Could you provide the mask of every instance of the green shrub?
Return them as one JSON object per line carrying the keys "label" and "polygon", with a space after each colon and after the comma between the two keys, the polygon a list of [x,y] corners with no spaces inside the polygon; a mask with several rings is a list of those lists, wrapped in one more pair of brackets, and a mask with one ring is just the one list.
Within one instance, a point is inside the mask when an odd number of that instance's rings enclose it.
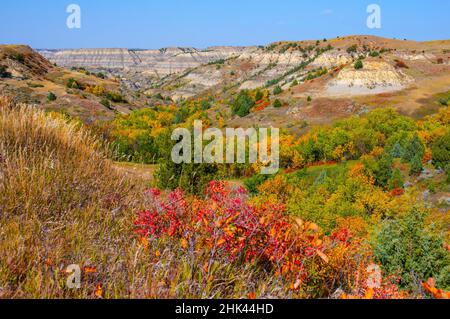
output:
{"label": "green shrub", "polygon": [[418,291],[420,283],[432,278],[439,278],[439,283],[443,289],[448,289],[448,268],[450,261],[448,252],[443,247],[443,240],[432,231],[425,229],[425,214],[416,209],[413,209],[403,217],[393,220],[387,220],[383,222],[375,237],[373,245],[375,258],[380,262],[385,271],[389,274],[397,275],[401,277],[400,286]]}
{"label": "green shrub", "polygon": [[360,60],[359,60],[354,64],[354,68],[357,70],[362,69],[364,66],[362,61]]}
{"label": "green shrub", "polygon": [[282,93],[283,92],[282,88],[278,85],[274,88],[273,93],[274,95],[278,95]]}
{"label": "green shrub", "polygon": [[47,99],[49,102],[54,101],[58,98],[57,97],[54,93],[50,92],[49,92],[47,96]]}
{"label": "green shrub", "polygon": [[125,102],[127,102],[126,101],[120,93],[116,92],[113,92],[111,91],[106,94],[106,98],[111,101],[116,103]]}
{"label": "green shrub", "polygon": [[22,63],[25,61],[25,58],[23,54],[21,53],[16,53],[12,55],[11,58],[16,61]]}
{"label": "green shrub", "polygon": [[392,174],[388,182],[389,189],[392,190],[400,188],[403,188],[404,183],[404,179],[402,174],[400,170],[399,169],[395,169]]}
{"label": "green shrub", "polygon": [[66,84],[66,87],[69,88],[76,89],[80,89],[82,88],[80,84],[74,79],[73,78],[69,78]]}
{"label": "green shrub", "polygon": [[211,103],[209,101],[203,100],[201,103],[201,109],[205,111],[210,109],[211,107]]}
{"label": "green shrub", "polygon": [[347,53],[351,54],[352,53],[356,53],[358,48],[358,47],[356,44],[351,46],[347,49]]}
{"label": "green shrub", "polygon": [[233,114],[243,117],[249,114],[251,109],[255,104],[255,103],[246,90],[242,90],[239,94],[235,100],[232,105],[232,110]]}
{"label": "green shrub", "polygon": [[404,163],[412,163],[414,159],[417,163],[417,159],[422,160],[424,156],[425,152],[425,148],[423,144],[417,134],[416,133],[406,146],[402,159]]}
{"label": "green shrub", "polygon": [[110,109],[112,109],[110,102],[108,99],[105,98],[101,100],[100,103],[101,104],[107,108]]}
{"label": "green shrub", "polygon": [[410,172],[410,176],[418,175],[422,172],[423,168],[422,159],[424,157],[419,157],[421,156],[417,155],[412,159],[411,163]]}
{"label": "green shrub", "polygon": [[269,175],[257,174],[249,178],[244,181],[244,184],[246,188],[249,192],[250,194],[254,195],[258,194],[258,186],[259,186],[266,181],[269,177]]}
{"label": "green shrub", "polygon": [[443,169],[450,164],[450,130],[447,134],[439,138],[433,143],[432,148],[432,153],[433,165],[436,167],[442,168]]}
{"label": "green shrub", "polygon": [[275,108],[279,108],[282,107],[282,102],[278,99],[276,99],[273,103],[273,107]]}
{"label": "green shrub", "polygon": [[264,95],[262,91],[258,90],[256,93],[255,97],[255,101],[259,101],[263,99]]}
{"label": "green shrub", "polygon": [[11,77],[11,73],[7,71],[7,67],[3,65],[0,65],[0,78],[9,78]]}

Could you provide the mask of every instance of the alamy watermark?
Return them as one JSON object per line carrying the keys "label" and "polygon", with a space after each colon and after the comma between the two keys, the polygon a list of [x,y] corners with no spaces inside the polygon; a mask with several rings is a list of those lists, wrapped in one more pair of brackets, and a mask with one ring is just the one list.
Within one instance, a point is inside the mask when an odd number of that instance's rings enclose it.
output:
{"label": "alamy watermark", "polygon": [[[240,128],[229,128],[225,129],[225,135],[219,128],[208,128],[203,132],[203,122],[198,120],[194,122],[193,137],[191,131],[185,128],[176,128],[171,136],[172,140],[179,142],[172,148],[172,160],[177,164],[185,163],[189,164],[193,162],[197,164],[203,163],[230,164],[237,163],[241,164],[248,163],[252,164],[261,163],[261,174],[269,175],[277,173],[279,169],[279,128],[250,128],[246,129]],[[203,148],[205,140],[207,143]]]}
{"label": "alamy watermark", "polygon": [[66,13],[67,13],[71,14],[67,17],[66,24],[69,29],[80,29],[81,27],[81,9],[79,5],[75,4],[70,4],[66,9]]}
{"label": "alamy watermark", "polygon": [[367,13],[370,14],[368,17],[366,22],[369,29],[381,29],[382,24],[381,23],[381,8],[379,5],[375,4],[370,4],[367,8]]}

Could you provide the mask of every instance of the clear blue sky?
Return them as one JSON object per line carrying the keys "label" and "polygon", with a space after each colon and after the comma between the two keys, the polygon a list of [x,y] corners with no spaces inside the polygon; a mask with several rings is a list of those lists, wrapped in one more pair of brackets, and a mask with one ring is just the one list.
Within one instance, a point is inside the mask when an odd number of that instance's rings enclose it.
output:
{"label": "clear blue sky", "polygon": [[[450,0],[444,0],[252,0],[67,0],[0,0],[0,43],[12,43],[27,44],[35,48],[110,48],[114,47],[135,48],[158,48],[172,46],[195,47],[202,48],[213,45],[262,45],[281,40],[297,40],[327,38],[355,34],[366,34],[419,40],[450,39]],[[382,11],[382,28],[378,30],[368,29],[366,25],[367,14],[366,9],[370,3],[380,4]],[[71,2],[81,6],[82,28],[77,30],[66,28],[66,8]]]}

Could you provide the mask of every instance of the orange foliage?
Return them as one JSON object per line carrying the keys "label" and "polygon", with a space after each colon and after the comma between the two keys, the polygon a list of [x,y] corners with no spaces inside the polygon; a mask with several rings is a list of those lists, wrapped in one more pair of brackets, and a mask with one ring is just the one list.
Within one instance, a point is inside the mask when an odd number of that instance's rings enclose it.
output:
{"label": "orange foliage", "polygon": [[430,294],[433,298],[438,299],[450,299],[450,292],[446,292],[440,289],[437,289],[435,286],[435,280],[432,278],[430,278],[427,282],[423,283],[422,282],[422,286],[426,292]]}

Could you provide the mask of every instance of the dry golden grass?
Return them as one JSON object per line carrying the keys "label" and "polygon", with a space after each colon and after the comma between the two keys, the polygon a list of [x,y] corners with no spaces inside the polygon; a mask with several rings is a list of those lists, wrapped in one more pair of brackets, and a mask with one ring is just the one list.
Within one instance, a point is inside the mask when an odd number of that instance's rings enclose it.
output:
{"label": "dry golden grass", "polygon": [[90,283],[100,282],[109,286],[105,290],[111,294],[121,290],[120,296],[128,296],[133,294],[131,275],[133,271],[133,255],[139,247],[133,247],[132,224],[132,214],[136,208],[135,185],[116,172],[101,150],[101,146],[84,130],[59,118],[51,117],[26,105],[15,105],[6,99],[0,98],[0,227],[0,297],[47,297],[51,298],[76,297],[89,297],[95,288],[89,284],[83,285],[81,290],[67,290],[65,268],[71,264],[101,268]]}
{"label": "dry golden grass", "polygon": [[[145,202],[142,195],[145,188],[145,180],[137,179],[117,168],[106,156],[101,145],[81,126],[69,123],[58,116],[48,114],[27,105],[16,105],[6,98],[0,98],[0,298],[220,298],[242,298],[257,290],[259,296],[286,297],[290,293],[280,279],[256,270],[250,265],[236,265],[224,263],[215,263],[208,277],[203,275],[206,254],[188,253],[176,242],[170,241],[142,242],[134,233],[133,221]],[[78,264],[83,271],[80,289],[70,289],[66,283],[68,276],[67,267],[72,264]]]}

